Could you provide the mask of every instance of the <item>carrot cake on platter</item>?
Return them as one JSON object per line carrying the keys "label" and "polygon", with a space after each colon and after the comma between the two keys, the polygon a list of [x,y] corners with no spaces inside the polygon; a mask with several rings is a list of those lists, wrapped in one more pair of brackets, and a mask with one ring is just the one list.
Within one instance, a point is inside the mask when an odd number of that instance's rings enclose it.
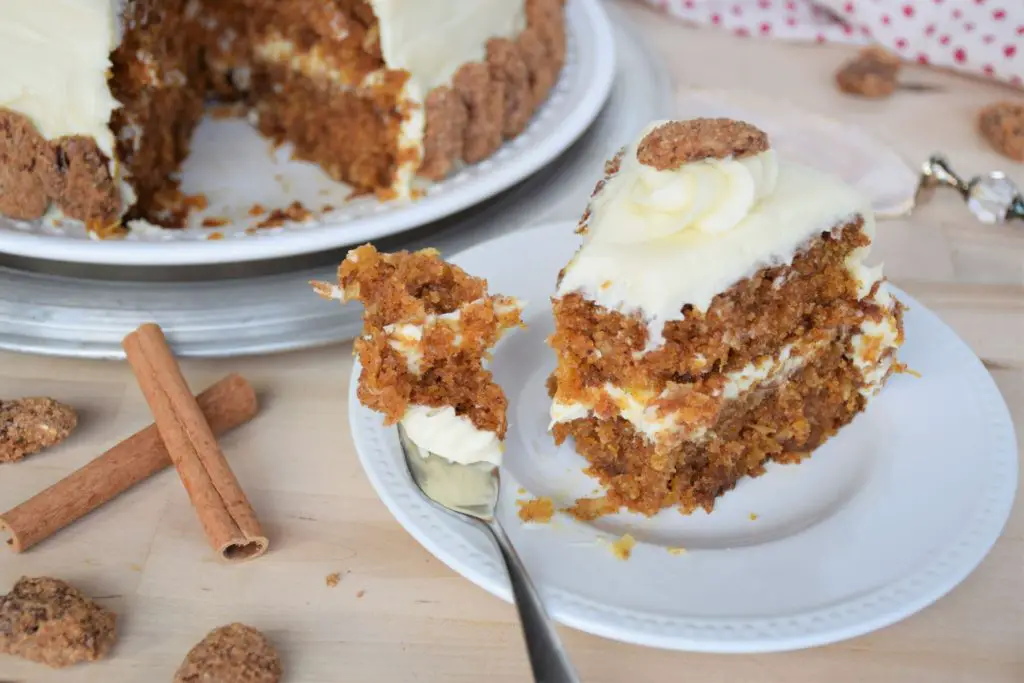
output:
{"label": "carrot cake on platter", "polygon": [[350,251],[338,270],[338,284],[313,283],[323,297],[363,302],[363,332],[353,343],[361,365],[357,396],[363,405],[384,415],[386,425],[401,422],[409,438],[421,448],[455,462],[500,464],[503,442],[507,428],[507,398],[485,365],[490,350],[506,331],[521,325],[522,304],[513,297],[487,294],[487,283],[442,260],[434,249],[415,252],[380,253],[369,244]]}
{"label": "carrot cake on platter", "polygon": [[735,486],[740,477],[760,475],[768,461],[798,462],[856,416],[897,367],[896,352],[903,340],[901,306],[885,289],[880,267],[865,266],[875,227],[868,203],[840,181],[816,170],[777,159],[766,135],[753,125],[726,119],[655,122],[608,164],[579,225],[583,245],[560,274],[554,304],[555,331],[550,340],[559,364],[549,381],[553,435],[559,444],[569,438],[589,463],[589,471],[609,488],[603,513],[621,506],[649,515],[667,507],[711,510],[717,497]]}
{"label": "carrot cake on platter", "polygon": [[177,228],[183,215],[167,208],[177,194],[178,172],[208,98],[238,102],[261,132],[277,142],[291,142],[296,157],[315,163],[333,178],[385,199],[410,197],[413,177],[442,180],[461,164],[480,162],[521,132],[554,85],[565,58],[564,0],[75,0],[3,0],[0,9],[0,179],[0,215],[26,221],[59,214],[99,229],[133,218]]}

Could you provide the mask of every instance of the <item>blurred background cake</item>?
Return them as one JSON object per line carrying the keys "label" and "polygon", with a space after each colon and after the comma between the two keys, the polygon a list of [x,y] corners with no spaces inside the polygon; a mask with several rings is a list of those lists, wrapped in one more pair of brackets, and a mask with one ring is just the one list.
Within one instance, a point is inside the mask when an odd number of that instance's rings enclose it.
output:
{"label": "blurred background cake", "polygon": [[560,275],[554,306],[556,330],[550,341],[559,360],[551,380],[553,432],[558,443],[572,436],[576,448],[591,464],[590,471],[609,487],[609,502],[650,515],[667,506],[712,509],[715,499],[746,475],[760,475],[767,461],[797,461],[812,451],[860,412],[897,366],[895,354],[903,339],[900,304],[886,293],[880,269],[864,266],[874,232],[872,213],[859,195],[828,174],[777,159],[766,135],[753,126],[725,118],[653,123],[609,164],[578,227],[584,244]]}
{"label": "blurred background cake", "polygon": [[208,98],[238,102],[264,136],[293,145],[296,157],[319,164],[329,176],[384,199],[410,197],[413,177],[441,180],[460,164],[482,161],[523,129],[556,80],[565,57],[564,0],[77,0],[8,0],[0,5],[0,55],[6,66],[0,74],[0,214],[17,219],[37,219],[53,206],[64,215],[98,228],[118,223],[125,214],[174,228],[181,217],[166,209],[177,188],[177,173]]}

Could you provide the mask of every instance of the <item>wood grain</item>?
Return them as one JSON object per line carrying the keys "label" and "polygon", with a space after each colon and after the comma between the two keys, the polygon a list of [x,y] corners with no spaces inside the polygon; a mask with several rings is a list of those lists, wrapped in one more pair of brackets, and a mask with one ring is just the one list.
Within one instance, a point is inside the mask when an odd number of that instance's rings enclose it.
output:
{"label": "wood grain", "polygon": [[[0,680],[131,683],[169,679],[186,651],[212,627],[238,619],[260,628],[283,650],[288,681],[300,683],[463,682],[517,683],[530,677],[513,609],[451,572],[407,535],[376,498],[358,465],[346,422],[346,385],[351,366],[350,346],[266,358],[184,362],[191,386],[207,386],[229,370],[246,375],[266,401],[256,420],[221,439],[221,446],[276,546],[257,562],[227,567],[213,559],[174,472],[159,473],[34,551],[0,560],[0,588],[6,590],[21,574],[58,574],[123,615],[123,635],[110,662],[54,674],[26,663],[0,658]],[[1024,509],[1018,504],[999,543],[978,569],[948,596],[898,625],[845,643],[802,652],[757,656],[721,656],[662,652],[613,642],[563,629],[568,648],[587,683],[656,683],[667,679],[705,683],[852,683],[856,681],[898,681],[902,683],[1020,683],[1024,678]],[[857,122],[885,140],[914,164],[941,149],[966,173],[1003,169],[1024,187],[1024,168],[996,156],[976,137],[971,117],[980,104],[1008,95],[1002,88],[910,67],[908,80],[940,84],[942,91],[902,93],[883,103],[842,98],[832,86],[832,71],[852,50],[767,42],[684,28],[628,2],[629,10],[672,71],[677,88],[728,86],[786,98],[796,105]],[[1024,231],[979,226],[955,197],[938,195],[909,218],[880,223],[876,251],[894,282],[935,310],[985,359],[1009,404],[1018,432],[1024,434]],[[148,410],[126,365],[0,354],[0,388],[4,395],[49,394],[81,408],[83,424],[69,443],[17,466],[0,468],[0,509],[6,509],[85,463],[104,447],[149,424]],[[340,584],[328,589],[324,577],[340,571]]]}

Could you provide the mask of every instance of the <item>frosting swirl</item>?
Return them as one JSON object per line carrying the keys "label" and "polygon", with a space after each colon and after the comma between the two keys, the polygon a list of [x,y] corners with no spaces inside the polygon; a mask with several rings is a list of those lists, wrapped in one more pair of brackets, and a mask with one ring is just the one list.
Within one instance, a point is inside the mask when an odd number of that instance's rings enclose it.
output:
{"label": "frosting swirl", "polygon": [[596,243],[625,244],[657,240],[688,231],[715,234],[726,232],[741,222],[759,201],[774,191],[778,175],[778,163],[774,151],[770,149],[758,154],[738,159],[704,159],[683,164],[678,169],[658,170],[640,163],[632,149],[625,154],[618,173],[609,179],[603,190],[592,202],[592,216],[588,223],[588,235]]}

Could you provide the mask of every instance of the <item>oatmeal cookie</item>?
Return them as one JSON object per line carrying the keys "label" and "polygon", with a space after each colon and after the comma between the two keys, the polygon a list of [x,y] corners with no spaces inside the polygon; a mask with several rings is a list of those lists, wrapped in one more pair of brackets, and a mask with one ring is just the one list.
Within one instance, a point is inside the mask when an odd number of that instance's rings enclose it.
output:
{"label": "oatmeal cookie", "polygon": [[1024,163],[1024,104],[1003,101],[988,105],[979,112],[978,119],[978,127],[981,134],[997,152],[1016,161]]}
{"label": "oatmeal cookie", "polygon": [[0,109],[0,214],[21,220],[32,220],[41,217],[51,203],[50,189],[56,186],[56,170],[53,153],[48,144],[28,118],[18,113]]}
{"label": "oatmeal cookie", "polygon": [[884,98],[890,96],[896,90],[898,73],[901,65],[899,57],[878,46],[870,46],[860,51],[857,56],[843,64],[836,74],[836,82],[840,90],[846,93],[871,98]]}
{"label": "oatmeal cookie", "polygon": [[723,118],[699,118],[685,121],[673,121],[657,127],[645,136],[637,147],[637,158],[642,164],[660,170],[674,169],[690,162],[709,159],[741,158],[758,154],[769,149],[768,136],[762,131],[749,123]]}
{"label": "oatmeal cookie", "polygon": [[59,443],[68,437],[77,425],[77,415],[74,409],[49,398],[38,397],[6,401],[0,400],[0,463],[16,461]]}
{"label": "oatmeal cookie", "polygon": [[100,606],[63,581],[55,578],[20,578],[9,594],[0,597],[0,653],[9,654],[56,668],[63,668],[80,662],[95,661],[106,656],[116,639],[116,615]]}
{"label": "oatmeal cookie", "polygon": [[173,683],[279,683],[282,675],[282,665],[277,651],[261,632],[244,624],[234,623],[213,630],[189,652],[174,676]]}
{"label": "oatmeal cookie", "polygon": [[455,75],[454,82],[455,89],[462,97],[467,109],[468,121],[465,131],[463,155],[463,160],[467,163],[476,163],[492,155],[501,145],[503,141],[502,130],[505,110],[504,97],[505,85],[503,81],[492,80],[488,66],[481,63],[470,63],[462,66]]}

